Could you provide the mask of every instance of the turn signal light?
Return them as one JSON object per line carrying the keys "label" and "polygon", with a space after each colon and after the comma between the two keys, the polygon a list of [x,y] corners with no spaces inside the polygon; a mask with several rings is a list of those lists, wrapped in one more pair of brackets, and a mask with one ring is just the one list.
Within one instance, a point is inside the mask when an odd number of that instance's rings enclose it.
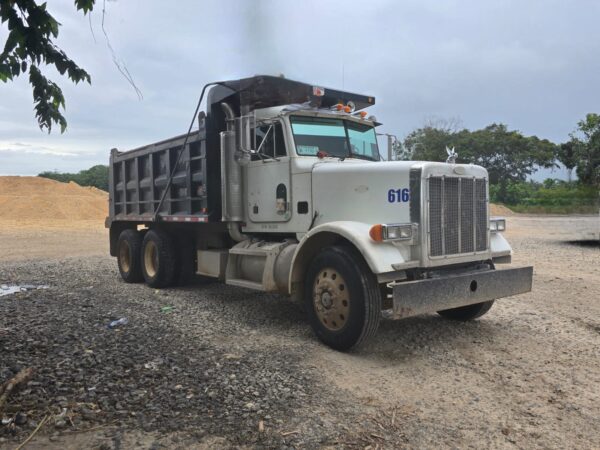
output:
{"label": "turn signal light", "polygon": [[383,230],[384,228],[382,224],[377,224],[372,226],[369,232],[370,237],[375,241],[378,242],[382,242],[384,238],[383,234]]}
{"label": "turn signal light", "polygon": [[407,224],[377,224],[372,226],[369,232],[370,237],[376,242],[389,241],[398,241],[402,240],[407,241],[412,241],[417,234],[417,225],[409,223]]}

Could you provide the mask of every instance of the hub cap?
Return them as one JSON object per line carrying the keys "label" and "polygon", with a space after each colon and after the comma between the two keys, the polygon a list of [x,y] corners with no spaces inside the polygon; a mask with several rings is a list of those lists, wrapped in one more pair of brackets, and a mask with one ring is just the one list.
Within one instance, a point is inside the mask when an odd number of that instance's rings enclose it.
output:
{"label": "hub cap", "polygon": [[150,240],[145,247],[144,254],[144,264],[147,275],[153,278],[156,274],[158,269],[158,251],[157,247],[155,243]]}
{"label": "hub cap", "polygon": [[123,272],[128,273],[130,270],[131,263],[130,258],[130,247],[127,241],[123,240],[120,244],[119,249],[119,259]]}
{"label": "hub cap", "polygon": [[314,283],[313,290],[313,305],[318,318],[325,327],[330,330],[335,331],[339,330],[343,328],[348,318],[350,306],[348,290],[344,278],[334,269],[328,268],[320,271]]}

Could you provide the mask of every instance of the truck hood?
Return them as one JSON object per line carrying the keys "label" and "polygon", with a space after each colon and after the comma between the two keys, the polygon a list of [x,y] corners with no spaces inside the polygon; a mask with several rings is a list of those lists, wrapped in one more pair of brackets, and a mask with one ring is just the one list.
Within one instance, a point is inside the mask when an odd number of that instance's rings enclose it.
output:
{"label": "truck hood", "polygon": [[315,164],[312,171],[313,197],[312,201],[317,218],[314,224],[320,224],[332,221],[356,221],[373,224],[382,223],[410,223],[410,207],[411,195],[410,176],[411,170],[415,170],[413,177],[419,174],[423,178],[433,175],[481,177],[487,177],[487,171],[481,166],[415,161],[372,162],[352,160],[341,162],[326,162]]}

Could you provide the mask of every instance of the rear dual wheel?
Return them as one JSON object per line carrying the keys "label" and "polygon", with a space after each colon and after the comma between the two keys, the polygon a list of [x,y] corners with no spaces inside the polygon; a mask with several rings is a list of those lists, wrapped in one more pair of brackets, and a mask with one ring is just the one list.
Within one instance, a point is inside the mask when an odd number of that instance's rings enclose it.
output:
{"label": "rear dual wheel", "polygon": [[118,239],[117,246],[117,257],[119,272],[124,281],[128,283],[135,283],[143,281],[141,258],[142,236],[138,231],[132,229],[128,229],[121,232]]}
{"label": "rear dual wheel", "polygon": [[144,232],[128,229],[120,233],[117,245],[117,256],[119,271],[124,281],[130,283],[145,281],[150,286],[156,288],[162,288],[175,284],[183,285],[190,281],[194,275],[195,252],[193,240],[181,237],[176,240],[167,232],[160,230],[151,230]]}
{"label": "rear dual wheel", "polygon": [[175,277],[177,265],[177,253],[175,243],[172,237],[167,233],[161,230],[151,230],[146,233],[143,240],[141,251],[142,273],[145,281],[150,287],[159,288],[167,287],[173,283]]}

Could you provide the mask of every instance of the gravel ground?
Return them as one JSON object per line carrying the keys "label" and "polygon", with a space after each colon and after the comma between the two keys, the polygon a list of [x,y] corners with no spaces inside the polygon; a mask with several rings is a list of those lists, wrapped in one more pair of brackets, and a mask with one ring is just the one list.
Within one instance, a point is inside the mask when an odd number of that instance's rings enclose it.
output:
{"label": "gravel ground", "polygon": [[[600,247],[565,243],[559,232],[574,223],[596,223],[594,218],[540,218],[519,216],[510,217],[508,236],[516,252],[513,265],[535,265],[534,293],[499,301],[483,319],[469,323],[453,323],[431,314],[401,321],[384,321],[376,338],[359,351],[346,354],[330,350],[314,340],[299,306],[283,297],[272,296],[213,283],[157,291],[142,285],[127,285],[120,280],[114,260],[94,250],[88,241],[89,256],[65,257],[82,251],[66,247],[63,254],[39,256],[35,240],[16,258],[0,258],[0,284],[48,284],[49,288],[0,297],[0,382],[13,376],[20,368],[33,367],[36,373],[30,382],[11,397],[3,415],[22,424],[0,425],[0,448],[12,448],[27,437],[43,419],[47,420],[27,448],[366,448],[436,448],[443,446],[466,448],[600,448]],[[106,246],[102,232],[89,234],[100,250]],[[126,316],[130,323],[108,330],[109,321]]]}

